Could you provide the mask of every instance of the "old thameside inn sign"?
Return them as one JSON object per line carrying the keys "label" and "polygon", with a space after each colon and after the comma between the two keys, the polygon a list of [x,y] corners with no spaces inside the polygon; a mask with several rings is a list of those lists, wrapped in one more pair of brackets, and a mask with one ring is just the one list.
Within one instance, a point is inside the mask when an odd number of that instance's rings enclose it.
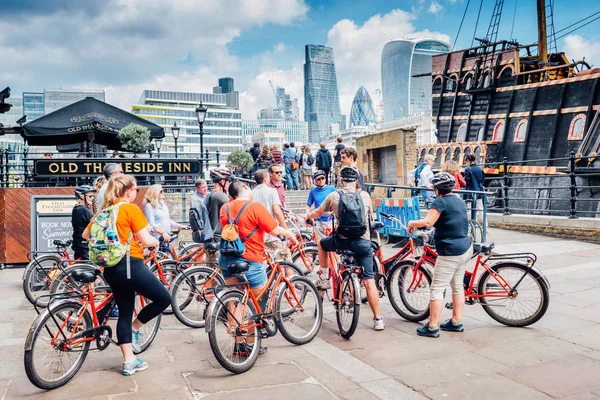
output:
{"label": "old thameside inn sign", "polygon": [[190,159],[95,159],[77,158],[79,159],[41,159],[35,161],[35,172],[36,176],[51,177],[78,176],[98,176],[102,174],[103,167],[109,163],[118,163],[122,165],[122,169],[125,174],[150,176],[155,175],[167,176],[172,175],[194,175],[200,173],[200,166],[199,161]]}

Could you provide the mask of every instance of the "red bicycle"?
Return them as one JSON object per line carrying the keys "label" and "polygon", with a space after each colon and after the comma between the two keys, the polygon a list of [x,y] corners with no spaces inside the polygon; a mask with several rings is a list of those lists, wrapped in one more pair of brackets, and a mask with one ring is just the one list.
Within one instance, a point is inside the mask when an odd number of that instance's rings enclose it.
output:
{"label": "red bicycle", "polygon": [[[530,253],[491,254],[495,244],[489,242],[473,244],[476,261],[474,268],[465,272],[464,285],[466,304],[480,303],[488,315],[497,321],[508,326],[519,327],[531,325],[539,320],[546,313],[549,303],[549,291],[550,285],[546,277],[535,266],[537,259],[536,254]],[[432,273],[438,255],[428,244],[429,236],[421,231],[416,233],[424,239],[423,254],[413,259],[407,259],[399,262],[389,274],[388,291],[391,304],[400,315],[409,321],[418,322],[429,317],[430,286],[432,281]],[[382,217],[402,223],[393,216],[379,213]],[[445,305],[451,309],[451,302]],[[478,277],[480,269],[484,270]]]}

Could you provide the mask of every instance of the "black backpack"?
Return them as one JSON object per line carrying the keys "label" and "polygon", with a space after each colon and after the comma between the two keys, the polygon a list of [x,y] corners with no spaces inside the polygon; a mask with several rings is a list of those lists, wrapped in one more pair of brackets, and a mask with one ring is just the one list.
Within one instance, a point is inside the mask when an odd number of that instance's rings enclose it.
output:
{"label": "black backpack", "polygon": [[340,197],[338,209],[338,222],[337,233],[349,239],[359,239],[367,230],[367,224],[365,214],[365,207],[359,191],[351,194],[346,194],[341,190],[337,190]]}
{"label": "black backpack", "polygon": [[[214,233],[210,223],[210,220],[206,206],[204,203],[201,203],[200,208],[201,209],[191,208],[189,212],[189,222],[192,232],[192,238],[195,243],[203,243],[213,240]],[[209,194],[208,198],[211,196]]]}

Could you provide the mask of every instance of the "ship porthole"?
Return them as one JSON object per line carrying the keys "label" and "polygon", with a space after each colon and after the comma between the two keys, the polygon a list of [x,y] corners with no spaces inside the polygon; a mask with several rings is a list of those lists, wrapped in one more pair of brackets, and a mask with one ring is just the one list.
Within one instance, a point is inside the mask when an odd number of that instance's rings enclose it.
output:
{"label": "ship porthole", "polygon": [[586,118],[586,114],[577,114],[571,122],[569,130],[568,140],[582,140],[583,138],[584,131]]}

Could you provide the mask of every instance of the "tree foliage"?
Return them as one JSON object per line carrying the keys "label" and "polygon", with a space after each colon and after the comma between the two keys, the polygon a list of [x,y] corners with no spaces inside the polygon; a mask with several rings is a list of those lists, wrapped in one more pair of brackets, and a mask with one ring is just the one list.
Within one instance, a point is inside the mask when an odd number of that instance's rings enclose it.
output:
{"label": "tree foliage", "polygon": [[253,159],[251,155],[247,152],[242,150],[235,150],[228,156],[227,163],[227,167],[233,171],[235,171],[239,174],[243,174],[249,172],[253,165]]}
{"label": "tree foliage", "polygon": [[142,125],[131,123],[122,128],[118,135],[119,141],[120,139],[122,149],[135,153],[143,153],[148,151],[151,140],[150,130]]}

